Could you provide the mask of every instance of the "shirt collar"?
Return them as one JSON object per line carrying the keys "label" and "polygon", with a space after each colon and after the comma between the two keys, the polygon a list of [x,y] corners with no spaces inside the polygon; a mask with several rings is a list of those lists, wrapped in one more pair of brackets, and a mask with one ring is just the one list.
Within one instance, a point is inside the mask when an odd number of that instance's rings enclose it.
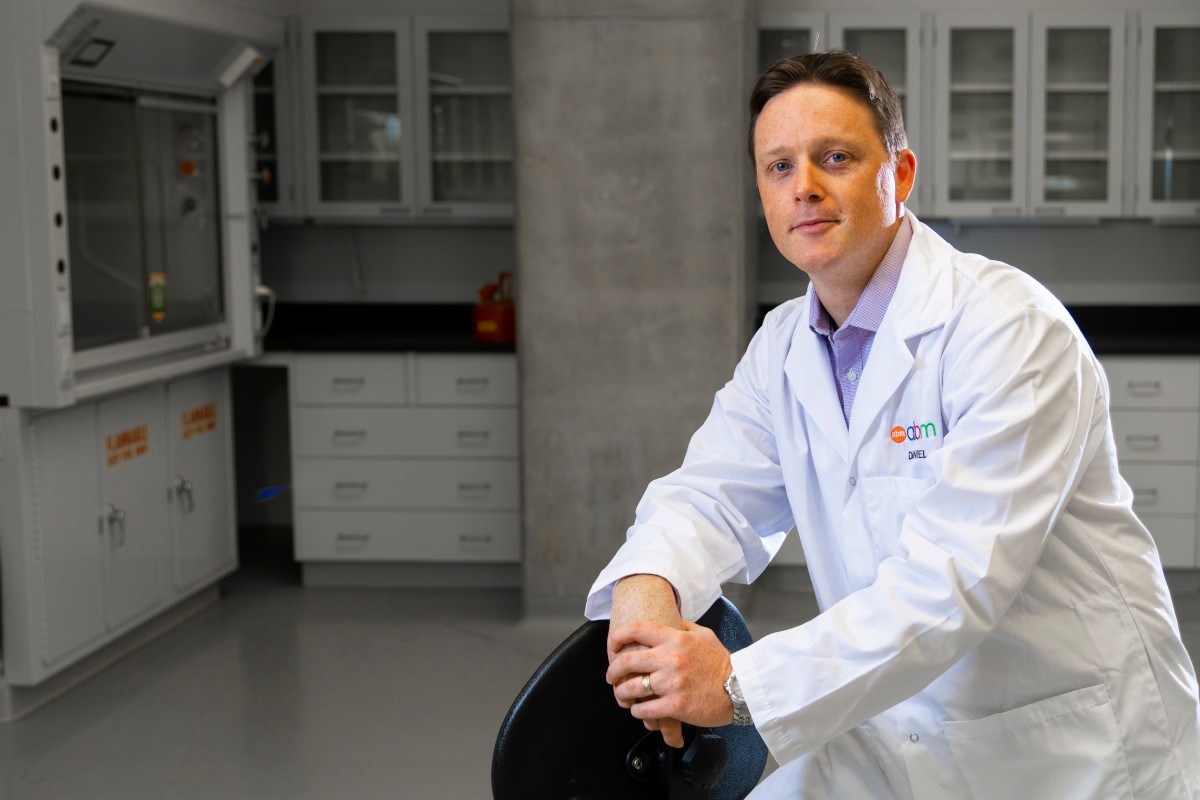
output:
{"label": "shirt collar", "polygon": [[[889,248],[868,283],[855,307],[847,318],[842,327],[851,326],[877,333],[897,285],[913,232],[908,218],[905,214]],[[832,320],[821,303],[815,289],[809,292],[808,304],[810,328],[816,333],[829,337],[835,332]]]}

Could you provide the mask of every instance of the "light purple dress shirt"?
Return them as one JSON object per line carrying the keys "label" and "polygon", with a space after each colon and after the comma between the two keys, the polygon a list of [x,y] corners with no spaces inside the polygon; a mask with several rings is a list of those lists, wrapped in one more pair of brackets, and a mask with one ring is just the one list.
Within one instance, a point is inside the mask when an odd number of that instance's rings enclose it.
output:
{"label": "light purple dress shirt", "polygon": [[834,324],[813,288],[808,297],[810,326],[812,331],[821,336],[826,345],[845,419],[848,424],[857,389],[876,334],[895,291],[912,236],[912,229],[908,218],[904,217],[888,250],[864,290],[856,306],[840,328],[834,329]]}

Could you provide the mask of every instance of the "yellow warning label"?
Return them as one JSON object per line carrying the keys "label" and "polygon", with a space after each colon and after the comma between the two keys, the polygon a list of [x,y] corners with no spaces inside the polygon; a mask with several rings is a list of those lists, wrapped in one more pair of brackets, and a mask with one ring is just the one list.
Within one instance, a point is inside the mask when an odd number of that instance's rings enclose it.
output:
{"label": "yellow warning label", "polygon": [[148,424],[143,424],[105,436],[106,462],[108,467],[113,467],[124,461],[128,461],[146,454],[148,450]]}
{"label": "yellow warning label", "polygon": [[215,430],[217,426],[217,404],[213,402],[181,412],[180,421],[181,439],[187,440],[196,436]]}

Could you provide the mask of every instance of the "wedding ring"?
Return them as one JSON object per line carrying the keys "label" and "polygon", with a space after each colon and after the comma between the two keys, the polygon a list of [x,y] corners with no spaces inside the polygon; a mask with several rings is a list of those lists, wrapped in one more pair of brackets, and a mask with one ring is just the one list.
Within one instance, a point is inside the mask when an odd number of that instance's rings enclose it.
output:
{"label": "wedding ring", "polygon": [[651,683],[649,674],[644,674],[641,679],[642,689],[644,697],[649,697],[655,695]]}

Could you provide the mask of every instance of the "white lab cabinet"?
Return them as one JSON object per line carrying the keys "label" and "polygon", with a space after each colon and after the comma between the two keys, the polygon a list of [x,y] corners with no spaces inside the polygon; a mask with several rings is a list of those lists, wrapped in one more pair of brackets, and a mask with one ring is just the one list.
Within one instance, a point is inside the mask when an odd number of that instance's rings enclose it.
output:
{"label": "white lab cabinet", "polygon": [[1034,217],[1116,217],[1122,215],[1122,165],[1124,150],[1126,20],[1124,12],[1089,12],[1083,20],[1078,13],[1036,13],[1032,18],[1029,173],[1029,212]]}
{"label": "white lab cabinet", "polygon": [[[512,70],[508,19],[494,16],[424,17],[304,16],[300,23],[305,146],[305,217],[434,222],[449,219],[512,219],[515,188],[515,130],[512,105]],[[276,84],[286,78],[277,72]]]}
{"label": "white lab cabinet", "polygon": [[[139,618],[165,598],[167,542],[163,534],[166,528],[166,511],[163,494],[155,489],[161,485],[166,461],[166,439],[162,414],[162,388],[154,386],[98,402],[96,408],[96,434],[102,445],[99,464],[100,494],[95,500],[102,512],[105,543],[104,566],[109,628],[117,629]],[[47,454],[52,470],[55,461],[74,459],[74,452]],[[51,583],[46,589],[57,590]]]}
{"label": "white lab cabinet", "polygon": [[1137,185],[1136,210],[1142,216],[1200,219],[1200,13],[1146,12],[1141,13],[1139,33]]}
{"label": "white lab cabinet", "polygon": [[295,354],[289,356],[296,559],[306,564],[384,562],[418,564],[516,564],[521,556],[518,386],[515,356],[504,354]]}
{"label": "white lab cabinet", "polygon": [[217,369],[167,383],[158,383],[48,413],[6,407],[0,414],[0,565],[2,570],[4,683],[13,686],[35,686],[237,567],[229,457],[231,446],[227,369]]}
{"label": "white lab cabinet", "polygon": [[1017,217],[1026,212],[1028,142],[1027,101],[1029,90],[1029,14],[999,11],[987,14],[938,14],[935,18],[934,75],[936,79],[933,126],[933,163],[935,176],[934,213],[940,216],[973,217]]}
{"label": "white lab cabinet", "polygon": [[[829,15],[829,47],[842,48],[870,62],[878,68],[893,87],[902,106],[905,128],[910,148],[917,154],[920,167],[927,149],[922,138],[924,134],[925,102],[922,49],[922,15],[906,12],[879,12],[869,14],[833,13]],[[919,167],[917,185],[906,203],[908,208],[919,214],[922,208],[921,198],[930,185]]]}
{"label": "white lab cabinet", "polygon": [[159,475],[159,486],[166,477],[167,510],[170,520],[174,589],[186,591],[219,577],[236,562],[233,474],[229,467],[231,460],[231,414],[227,372],[208,372],[174,381],[166,387],[168,459],[169,470]]}
{"label": "white lab cabinet", "polygon": [[1087,14],[998,12],[983,14],[935,14],[935,91],[934,116],[935,213],[940,216],[988,218],[1023,217],[1047,218],[1121,216],[1122,210],[1122,157],[1124,150],[1126,19],[1124,12]]}
{"label": "white lab cabinet", "polygon": [[417,108],[418,186],[421,217],[436,216],[511,219],[514,212],[515,182],[515,130],[512,95],[512,65],[509,24],[505,17],[417,17],[414,21],[415,68]]}
{"label": "white lab cabinet", "polygon": [[415,198],[415,105],[412,91],[410,22],[404,17],[305,16],[302,20],[302,58],[305,94],[305,131],[309,144],[307,170],[310,214],[326,217],[382,217],[412,214]]}
{"label": "white lab cabinet", "polygon": [[1154,537],[1165,568],[1194,568],[1200,565],[1197,498],[1200,457],[1200,359],[1193,357],[1109,357],[1101,358],[1109,382],[1113,429],[1121,472],[1133,491],[1135,511]]}

